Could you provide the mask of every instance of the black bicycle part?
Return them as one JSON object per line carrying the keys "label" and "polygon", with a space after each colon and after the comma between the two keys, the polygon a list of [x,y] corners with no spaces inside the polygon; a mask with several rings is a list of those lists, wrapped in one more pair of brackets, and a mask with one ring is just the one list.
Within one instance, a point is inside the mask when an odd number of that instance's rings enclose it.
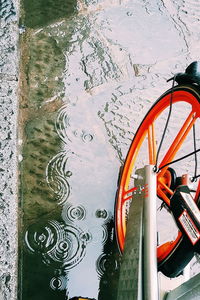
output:
{"label": "black bicycle part", "polygon": [[195,181],[200,175],[197,175],[197,154],[200,150],[200,149],[196,149],[196,142],[195,125],[193,125],[193,135],[194,147],[194,151],[182,157],[159,168],[157,166],[158,161],[158,157],[164,138],[167,128],[171,116],[172,108],[172,103],[174,88],[174,83],[176,82],[181,85],[182,84],[195,84],[200,85],[200,61],[195,61],[190,64],[186,69],[185,73],[180,73],[176,74],[166,82],[173,80],[171,92],[170,102],[170,106],[169,111],[164,130],[162,136],[161,141],[158,148],[156,159],[156,163],[154,167],[154,171],[158,173],[162,168],[166,167],[166,166],[179,161],[188,157],[189,156],[194,155],[195,161],[195,168],[194,175],[191,181]]}
{"label": "black bicycle part", "polygon": [[176,223],[180,230],[188,239],[193,247],[194,251],[200,253],[200,213],[199,209],[192,196],[189,187],[186,185],[182,185],[177,188],[174,194],[171,198],[170,200],[170,204],[171,210],[174,216]]}
{"label": "black bicycle part", "polygon": [[183,236],[176,247],[172,252],[162,263],[158,264],[158,271],[160,271],[166,276],[172,278],[174,278],[180,275],[184,269],[194,256],[194,250],[190,242],[186,236]]}
{"label": "black bicycle part", "polygon": [[178,73],[174,76],[167,81],[169,81],[174,79],[175,77],[175,80],[179,85],[184,84],[195,84],[200,85],[200,61],[194,61],[186,68],[185,73]]}

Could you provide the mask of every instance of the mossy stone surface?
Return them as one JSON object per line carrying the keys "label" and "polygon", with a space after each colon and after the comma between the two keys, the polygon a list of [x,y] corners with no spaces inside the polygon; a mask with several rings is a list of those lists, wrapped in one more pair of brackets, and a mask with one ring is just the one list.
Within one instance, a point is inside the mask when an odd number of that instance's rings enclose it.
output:
{"label": "mossy stone surface", "polygon": [[56,0],[58,1],[50,0],[39,0],[35,1],[31,0],[22,0],[22,4],[24,11],[25,11],[24,16],[21,21],[26,26],[30,28],[39,28],[44,26],[55,22],[61,19],[62,18],[68,18],[75,13],[76,13],[77,9],[77,1],[75,0]]}

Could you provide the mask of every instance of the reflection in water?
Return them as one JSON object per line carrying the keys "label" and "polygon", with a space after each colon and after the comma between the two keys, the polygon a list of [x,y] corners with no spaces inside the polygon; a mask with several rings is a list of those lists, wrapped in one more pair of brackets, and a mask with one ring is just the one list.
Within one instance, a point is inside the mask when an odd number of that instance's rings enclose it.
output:
{"label": "reflection in water", "polygon": [[60,152],[55,156],[51,159],[47,166],[46,173],[46,179],[49,186],[54,192],[56,194],[56,198],[58,202],[58,204],[64,204],[67,200],[70,194],[70,186],[68,182],[68,177],[69,179],[72,174],[72,172],[67,169],[67,166],[68,156],[66,152]]}
{"label": "reflection in water", "polygon": [[[30,61],[27,68],[29,90],[27,94],[28,104],[25,108],[34,107],[38,109],[33,136],[30,126],[26,127],[28,139],[24,152],[32,176],[22,178],[26,184],[22,188],[32,192],[24,192],[24,203],[29,202],[29,206],[24,206],[24,219],[28,229],[25,233],[26,250],[23,254],[23,281],[24,289],[23,300],[62,300],[71,297],[80,296],[104,300],[116,300],[117,286],[120,262],[114,232],[113,211],[118,169],[124,158],[139,121],[156,91],[152,87],[155,83],[161,87],[163,78],[158,72],[159,66],[156,62],[183,53],[183,44],[180,33],[173,29],[173,18],[159,9],[159,4],[136,1],[138,5],[130,1],[119,1],[119,5],[114,1],[79,1],[93,7],[94,14],[84,10],[76,17],[66,21],[60,19],[76,11],[76,0],[58,1],[47,0],[50,5],[32,10],[37,5],[29,0],[23,0],[26,12],[25,25],[34,28],[40,28],[39,31],[29,32],[31,38]],[[45,109],[52,125],[39,126]],[[46,211],[50,212],[53,220],[40,224],[35,223],[41,217],[46,218]],[[46,29],[41,26],[59,19],[59,23],[53,24]],[[45,169],[48,186],[45,190],[43,180]],[[53,191],[51,201],[47,201],[47,192]],[[33,221],[32,213],[27,219],[28,211],[36,211]],[[163,20],[163,30],[157,30],[161,20]],[[51,110],[56,114],[48,115]],[[171,40],[177,41],[172,46]],[[37,170],[35,165],[34,160],[37,160]],[[62,212],[58,217],[59,207]],[[148,31],[150,23],[152,31]],[[166,38],[169,31],[171,37]],[[46,1],[40,0],[39,5]],[[159,42],[165,37],[164,43]],[[42,17],[45,11],[49,13]],[[29,226],[30,222],[37,224]]]}
{"label": "reflection in water", "polygon": [[114,234],[114,223],[112,218],[111,220],[105,224],[107,233],[107,239],[105,244],[104,245],[102,254],[99,256],[96,262],[96,270],[100,279],[100,283],[99,290],[98,300],[111,300],[111,299],[115,300],[117,297],[117,287],[119,275],[120,265],[120,258],[118,254],[118,249],[116,243],[116,238]]}
{"label": "reflection in water", "polygon": [[113,259],[112,254],[106,254],[104,253],[100,255],[96,263],[97,272],[101,278],[103,274],[107,272],[105,271],[109,269],[112,272],[114,272],[118,270],[119,266],[119,262],[115,259]]}
{"label": "reflection in water", "polygon": [[[42,259],[45,264],[52,268],[59,268],[62,272],[51,279],[51,288],[55,291],[62,291],[64,286],[67,294],[69,293],[69,298],[80,295],[97,299],[100,278],[96,269],[96,261],[102,252],[102,249],[110,238],[107,223],[112,219],[112,204],[107,199],[113,200],[113,190],[109,182],[104,179],[108,176],[111,177],[108,166],[112,166],[112,161],[109,156],[106,161],[105,168],[102,167],[101,176],[99,176],[99,170],[95,165],[95,159],[100,160],[105,156],[104,147],[102,147],[102,136],[97,127],[90,126],[91,120],[94,124],[99,121],[97,115],[93,114],[92,110],[84,114],[85,108],[85,103],[82,107],[74,106],[69,104],[63,106],[59,111],[55,123],[55,127],[58,135],[64,143],[64,147],[68,151],[63,151],[54,156],[49,162],[46,171],[46,177],[48,185],[54,192],[56,196],[58,204],[62,204],[62,211],[61,215],[66,231],[60,240],[53,249],[46,254],[42,253]],[[108,265],[112,265],[112,255],[105,255],[103,264],[106,270]],[[110,189],[102,189],[102,183],[108,185]],[[89,275],[83,278],[81,274],[85,274],[85,271]],[[77,124],[85,124],[81,129]],[[65,277],[64,284],[60,279]],[[90,123],[85,122],[86,117]],[[87,284],[92,281],[92,286]],[[72,172],[69,170],[73,170],[73,175],[71,178]],[[87,164],[84,163],[87,157]],[[84,258],[81,264],[79,262]]]}
{"label": "reflection in water", "polygon": [[50,221],[45,225],[40,225],[34,224],[26,231],[25,235],[25,239],[26,245],[31,252],[36,254],[40,254],[43,262],[48,265],[56,267],[62,268],[65,272],[75,267],[84,257],[86,252],[86,248],[87,244],[90,239],[89,234],[85,233],[80,229],[71,225],[67,225],[63,223],[56,221]]}
{"label": "reflection in water", "polygon": [[77,8],[77,1],[75,0],[67,0],[65,1],[61,0],[55,1],[57,2],[50,0],[40,0],[36,1],[26,0],[21,1],[26,12],[24,19],[25,25],[31,28],[41,28],[41,27],[56,21],[64,17],[68,17],[76,12]]}

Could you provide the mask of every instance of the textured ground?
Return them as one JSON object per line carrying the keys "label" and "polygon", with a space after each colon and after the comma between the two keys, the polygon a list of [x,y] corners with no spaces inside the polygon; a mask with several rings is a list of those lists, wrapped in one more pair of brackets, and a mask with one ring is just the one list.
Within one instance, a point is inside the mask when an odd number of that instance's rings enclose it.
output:
{"label": "textured ground", "polygon": [[17,1],[6,0],[1,2],[0,10],[1,20],[0,36],[1,40],[0,47],[0,128],[0,212],[0,299],[16,299],[17,267],[16,269],[17,263],[16,259],[17,251],[17,190],[17,149],[17,125],[16,123],[18,111],[18,95],[17,91],[18,87],[18,27],[17,25],[19,5]]}

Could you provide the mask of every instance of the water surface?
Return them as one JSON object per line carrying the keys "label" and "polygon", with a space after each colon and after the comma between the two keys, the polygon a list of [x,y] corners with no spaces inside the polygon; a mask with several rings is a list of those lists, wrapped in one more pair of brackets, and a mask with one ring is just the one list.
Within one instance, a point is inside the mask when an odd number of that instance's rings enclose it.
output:
{"label": "water surface", "polygon": [[116,300],[120,262],[121,258],[117,246],[114,228],[114,207],[119,169],[123,162],[134,134],[145,113],[158,96],[170,86],[165,83],[172,73],[183,70],[189,59],[195,57],[195,51],[189,53],[191,39],[181,18],[183,12],[177,4],[170,1],[171,7],[156,1],[149,3],[145,1],[81,1],[33,2],[24,0],[21,22],[25,29],[21,41],[22,52],[20,120],[22,145],[21,150],[23,159],[20,166],[21,185],[20,196],[21,211],[20,244],[20,284],[19,298],[23,300],[68,299],[79,296],[103,300]]}

